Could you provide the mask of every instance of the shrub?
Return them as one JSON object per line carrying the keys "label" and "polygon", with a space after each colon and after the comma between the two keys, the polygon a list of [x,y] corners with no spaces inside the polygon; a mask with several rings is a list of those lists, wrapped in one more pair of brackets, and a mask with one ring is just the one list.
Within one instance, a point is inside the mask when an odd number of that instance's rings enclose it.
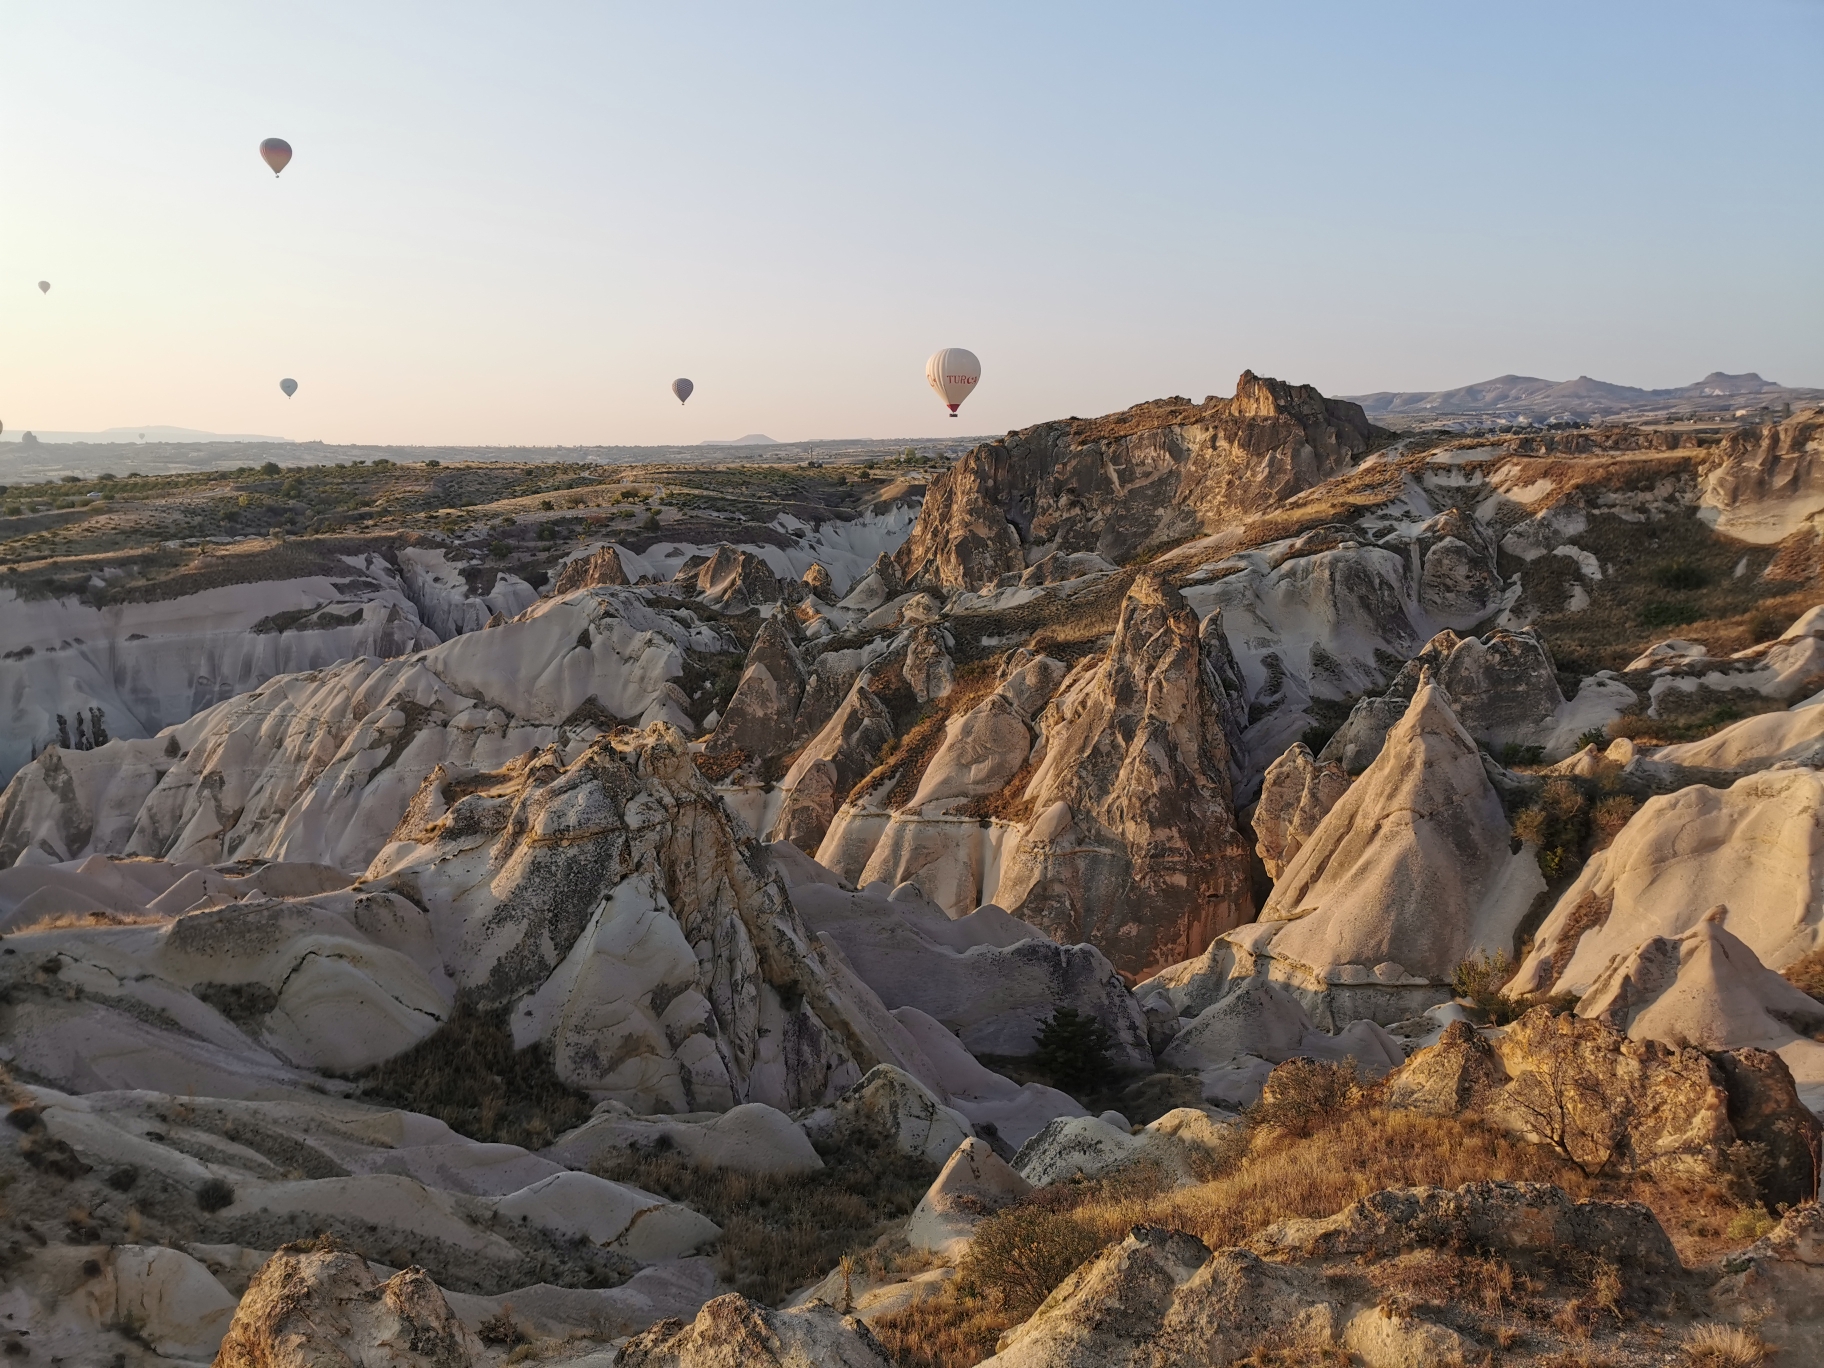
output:
{"label": "shrub", "polygon": [[231,1184],[220,1178],[210,1178],[199,1187],[196,1194],[197,1206],[206,1213],[212,1213],[224,1209],[235,1201],[235,1191]]}
{"label": "shrub", "polygon": [[1678,592],[1701,590],[1709,585],[1709,576],[1702,568],[1681,559],[1675,559],[1659,566],[1653,573],[1653,580],[1663,589]]}
{"label": "shrub", "polygon": [[1613,841],[1639,806],[1632,797],[1624,794],[1616,794],[1600,799],[1590,813],[1591,853],[1606,849]]}
{"label": "shrub", "polygon": [[435,469],[440,468],[441,464],[440,460],[436,459],[428,459],[423,463],[426,468]]}
{"label": "shrub", "polygon": [[658,531],[661,525],[657,512],[648,512],[647,516],[643,519],[640,525],[643,531]]}
{"label": "shrub", "polygon": [[1654,601],[1644,604],[1637,618],[1642,627],[1652,629],[1675,627],[1698,621],[1703,616],[1697,608],[1689,604]]}
{"label": "shrub", "polygon": [[1756,1368],[1767,1361],[1769,1350],[1767,1345],[1755,1332],[1738,1327],[1711,1323],[1693,1327],[1682,1344],[1683,1362],[1691,1368]]}
{"label": "shrub", "polygon": [[1787,967],[1783,972],[1783,976],[1796,987],[1820,1002],[1824,1002],[1824,948],[1813,951]]}
{"label": "shrub", "polygon": [[1071,1216],[1034,1203],[1022,1203],[985,1218],[977,1227],[974,1238],[958,1269],[958,1290],[965,1295],[989,1297],[1015,1314],[1030,1315],[1062,1281],[1096,1253],[1103,1243],[1098,1234]]}
{"label": "shrub", "polygon": [[1113,1071],[1108,1052],[1113,1040],[1108,1028],[1095,1017],[1067,1008],[1059,1008],[1042,1027],[1037,1038],[1034,1062],[1052,1078],[1055,1086],[1068,1091],[1082,1091],[1097,1087],[1108,1079]]}
{"label": "shrub", "polygon": [[1504,950],[1491,955],[1483,954],[1462,961],[1453,974],[1453,989],[1456,995],[1480,1021],[1494,1025],[1505,1025],[1517,1019],[1527,1009],[1524,1005],[1504,996],[1501,990],[1512,977],[1516,966]]}
{"label": "shrub", "polygon": [[260,466],[260,473],[267,475],[277,475],[281,473],[281,468],[276,462],[268,460]]}
{"label": "shrub", "polygon": [[1605,728],[1598,727],[1589,729],[1580,734],[1576,742],[1578,749],[1593,745],[1600,749],[1606,749],[1610,739]]}
{"label": "shrub", "polygon": [[490,542],[488,550],[491,556],[497,559],[504,559],[511,554],[512,548],[510,544],[503,540],[496,539]]}
{"label": "shrub", "polygon": [[1287,1060],[1272,1069],[1258,1102],[1247,1113],[1253,1126],[1273,1130],[1290,1137],[1308,1137],[1335,1121],[1361,1098],[1361,1090],[1352,1065],[1299,1057]]}

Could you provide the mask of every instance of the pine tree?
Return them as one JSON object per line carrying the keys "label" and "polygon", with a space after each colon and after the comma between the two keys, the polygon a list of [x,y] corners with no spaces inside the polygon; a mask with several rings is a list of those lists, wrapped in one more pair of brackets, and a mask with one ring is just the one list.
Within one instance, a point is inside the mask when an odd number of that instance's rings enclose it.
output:
{"label": "pine tree", "polygon": [[1053,1080],[1054,1085],[1069,1091],[1084,1091],[1095,1087],[1107,1080],[1113,1071],[1108,1052],[1114,1038],[1107,1027],[1094,1016],[1080,1013],[1070,1008],[1059,1008],[1042,1027],[1037,1038],[1035,1061]]}

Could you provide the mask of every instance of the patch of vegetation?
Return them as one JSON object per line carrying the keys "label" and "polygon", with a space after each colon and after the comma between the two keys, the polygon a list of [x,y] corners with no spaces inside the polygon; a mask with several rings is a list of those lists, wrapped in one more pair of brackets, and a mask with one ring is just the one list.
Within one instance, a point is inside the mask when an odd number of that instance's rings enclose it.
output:
{"label": "patch of vegetation", "polygon": [[957,1293],[966,1298],[986,1298],[1021,1319],[1029,1317],[1062,1281],[1099,1251],[1103,1243],[1097,1231],[1068,1214],[1038,1202],[1023,1202],[988,1217],[977,1226],[973,1242],[958,1268]]}
{"label": "patch of vegetation", "polygon": [[1296,1057],[1277,1066],[1269,1076],[1260,1098],[1247,1113],[1252,1128],[1290,1138],[1305,1138],[1332,1125],[1359,1102],[1363,1095],[1353,1064]]}
{"label": "patch of vegetation", "polygon": [[587,1095],[567,1085],[554,1073],[547,1044],[539,1043],[515,1050],[505,1007],[484,1010],[460,995],[449,1019],[411,1049],[359,1075],[363,1100],[394,1105],[435,1117],[474,1140],[509,1143],[536,1150],[588,1118],[593,1105]]}
{"label": "patch of vegetation", "polygon": [[1824,1004],[1824,948],[1813,951],[1787,967],[1783,972],[1783,977],[1803,992]]}
{"label": "patch of vegetation", "polygon": [[1114,1072],[1109,1053],[1114,1038],[1107,1027],[1093,1015],[1079,1013],[1072,1008],[1061,1007],[1043,1024],[1037,1036],[1033,1062],[1056,1080],[1055,1086],[1072,1093],[1091,1090],[1107,1082]]}
{"label": "patch of vegetation", "polygon": [[1642,606],[1636,617],[1641,627],[1653,629],[1662,629],[1689,625],[1700,620],[1703,615],[1695,605],[1680,602],[1650,601]]}
{"label": "patch of vegetation", "polygon": [[1519,966],[1504,950],[1491,955],[1481,954],[1462,961],[1453,974],[1453,991],[1473,1019],[1483,1025],[1504,1026],[1517,1020],[1535,1007],[1545,1005],[1556,1011],[1569,1011],[1578,999],[1576,994],[1509,996],[1503,991]]}
{"label": "patch of vegetation", "polygon": [[858,1250],[866,1249],[909,1215],[937,1175],[938,1167],[926,1160],[904,1154],[885,1140],[873,1145],[818,1146],[825,1168],[805,1174],[752,1174],[692,1162],[676,1152],[661,1148],[628,1151],[597,1164],[593,1171],[604,1178],[633,1185],[686,1204],[714,1220],[725,1232],[717,1247],[721,1274],[730,1287],[771,1306]]}
{"label": "patch of vegetation", "polygon": [[1638,797],[1623,791],[1620,767],[1603,761],[1595,779],[1559,775],[1547,779],[1535,800],[1512,817],[1514,835],[1534,846],[1539,867],[1549,883],[1568,879],[1576,874],[1590,856],[1609,846],[1638,807]]}
{"label": "patch of vegetation", "polygon": [[1661,565],[1654,570],[1652,580],[1662,589],[1677,592],[1689,592],[1704,589],[1711,583],[1711,575],[1706,569],[1683,558],[1676,558]]}
{"label": "patch of vegetation", "polygon": [[206,1213],[212,1214],[233,1204],[235,1197],[235,1191],[232,1185],[225,1180],[218,1177],[208,1178],[196,1191],[196,1201],[199,1208]]}

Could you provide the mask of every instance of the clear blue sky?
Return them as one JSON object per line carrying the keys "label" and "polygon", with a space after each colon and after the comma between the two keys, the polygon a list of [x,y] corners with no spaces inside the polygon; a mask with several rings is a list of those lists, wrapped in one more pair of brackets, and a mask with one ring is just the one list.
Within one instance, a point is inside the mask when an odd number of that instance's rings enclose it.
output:
{"label": "clear blue sky", "polygon": [[[985,374],[956,429],[987,432],[1170,394],[1228,393],[1243,366],[1338,392],[1453,386],[1509,371],[1663,386],[1748,368],[1789,384],[1824,384],[1824,4],[1810,3],[911,5],[58,3],[0,7],[0,416],[9,428],[82,429],[153,422],[339,441],[577,443],[943,434],[951,425],[921,378],[925,356],[944,344],[975,349]],[[265,135],[288,137],[297,157],[277,183],[255,155]],[[679,374],[699,387],[681,411],[665,388]]]}

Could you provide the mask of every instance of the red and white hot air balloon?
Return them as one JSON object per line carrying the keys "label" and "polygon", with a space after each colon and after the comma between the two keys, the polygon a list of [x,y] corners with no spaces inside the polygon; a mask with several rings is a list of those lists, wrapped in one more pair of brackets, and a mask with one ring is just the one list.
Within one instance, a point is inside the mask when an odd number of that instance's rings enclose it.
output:
{"label": "red and white hot air balloon", "polygon": [[933,354],[927,364],[927,381],[948,407],[951,417],[956,417],[959,406],[973,391],[980,379],[981,369],[980,362],[972,352],[961,348],[944,348]]}

